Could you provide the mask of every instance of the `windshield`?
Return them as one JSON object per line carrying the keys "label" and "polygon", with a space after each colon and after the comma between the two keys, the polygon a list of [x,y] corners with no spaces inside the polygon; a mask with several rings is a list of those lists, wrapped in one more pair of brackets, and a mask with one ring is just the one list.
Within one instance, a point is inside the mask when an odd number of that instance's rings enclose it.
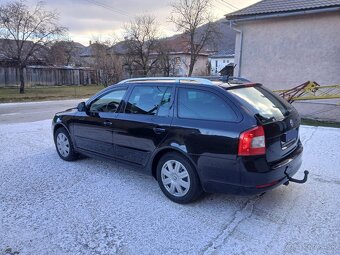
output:
{"label": "windshield", "polygon": [[277,120],[282,119],[289,114],[293,107],[287,102],[277,96],[271,92],[267,90],[262,87],[256,86],[252,87],[246,87],[228,90],[231,93],[235,95],[244,102],[244,104],[251,108],[258,116],[264,120]]}

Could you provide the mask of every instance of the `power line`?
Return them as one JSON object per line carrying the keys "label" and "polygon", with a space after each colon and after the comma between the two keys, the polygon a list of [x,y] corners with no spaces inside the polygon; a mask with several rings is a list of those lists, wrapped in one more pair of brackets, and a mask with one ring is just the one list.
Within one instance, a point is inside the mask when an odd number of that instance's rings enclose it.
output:
{"label": "power line", "polygon": [[230,3],[225,0],[220,0],[220,1],[229,6],[235,9],[235,10],[239,10],[241,8],[239,8],[234,5]]}
{"label": "power line", "polygon": [[84,0],[95,5],[99,7],[101,7],[107,10],[115,13],[118,14],[128,17],[129,15],[126,11],[115,8],[114,8],[111,6],[104,3],[100,2],[96,0]]}
{"label": "power line", "polygon": [[235,11],[235,10],[224,4],[222,3],[224,2],[220,2],[216,0],[212,6],[216,8],[217,9],[221,9],[221,8],[225,9],[223,8],[228,8],[228,10],[233,11],[231,12]]}

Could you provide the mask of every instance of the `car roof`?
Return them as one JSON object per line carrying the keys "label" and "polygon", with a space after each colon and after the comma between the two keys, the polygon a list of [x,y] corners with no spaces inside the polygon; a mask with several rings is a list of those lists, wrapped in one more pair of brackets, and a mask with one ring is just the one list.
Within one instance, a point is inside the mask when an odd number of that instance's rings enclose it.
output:
{"label": "car roof", "polygon": [[156,77],[138,78],[134,78],[123,80],[115,85],[132,84],[149,84],[156,83],[160,84],[161,83],[169,85],[175,85],[184,84],[188,85],[207,86],[213,86],[232,87],[238,85],[248,85],[253,84],[248,80],[240,77],[226,76],[204,76],[200,77]]}

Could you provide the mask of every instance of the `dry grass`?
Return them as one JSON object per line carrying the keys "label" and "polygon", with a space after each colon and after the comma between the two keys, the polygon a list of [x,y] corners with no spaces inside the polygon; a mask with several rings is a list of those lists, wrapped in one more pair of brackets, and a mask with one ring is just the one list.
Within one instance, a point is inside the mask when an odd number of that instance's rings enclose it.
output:
{"label": "dry grass", "polygon": [[316,126],[332,127],[336,128],[340,128],[340,124],[339,122],[323,121],[311,119],[302,118],[301,122],[303,125]]}
{"label": "dry grass", "polygon": [[83,98],[87,98],[93,95],[105,87],[98,85],[88,85],[84,86],[80,85],[81,86],[64,86],[42,87],[38,87],[26,88],[24,94],[19,94],[19,88],[0,88],[0,103],[9,102],[23,102],[32,101],[55,100],[64,99]]}

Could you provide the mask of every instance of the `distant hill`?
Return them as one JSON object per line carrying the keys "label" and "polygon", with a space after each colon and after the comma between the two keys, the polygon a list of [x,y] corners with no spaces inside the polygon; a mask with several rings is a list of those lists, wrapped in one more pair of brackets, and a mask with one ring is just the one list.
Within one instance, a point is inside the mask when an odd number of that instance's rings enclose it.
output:
{"label": "distant hill", "polygon": [[[212,41],[203,49],[202,53],[210,53],[221,52],[221,51],[225,52],[234,53],[235,48],[235,44],[236,32],[230,28],[228,24],[225,19],[221,19],[215,22],[217,28],[217,32]],[[185,36],[184,34],[179,34],[161,39],[161,42],[166,44],[171,51],[180,52],[188,52],[188,47]],[[120,41],[109,49],[119,54],[125,54],[127,51],[127,49],[124,41]],[[198,28],[198,33],[202,33],[206,27],[206,24]]]}
{"label": "distant hill", "polygon": [[[217,27],[217,34],[214,39],[214,44],[209,44],[206,48],[206,50],[210,50],[218,52],[219,51],[224,51],[226,50],[234,52],[235,50],[235,46],[236,32],[230,28],[229,23],[227,23],[225,19],[221,19],[215,22]],[[203,30],[204,29],[206,25],[204,25],[199,28],[199,30]]]}

